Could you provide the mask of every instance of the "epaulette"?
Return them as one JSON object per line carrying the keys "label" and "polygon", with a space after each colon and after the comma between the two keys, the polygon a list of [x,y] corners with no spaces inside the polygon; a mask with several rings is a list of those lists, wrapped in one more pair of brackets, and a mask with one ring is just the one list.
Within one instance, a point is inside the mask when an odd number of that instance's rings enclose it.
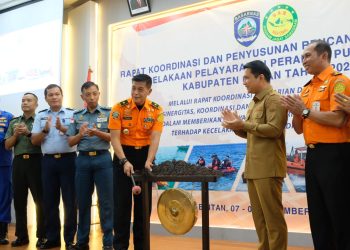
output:
{"label": "epaulette", "polygon": [[100,106],[101,109],[109,111],[111,110],[111,107]]}
{"label": "epaulette", "polygon": [[74,109],[70,108],[64,108],[71,111],[74,111]]}
{"label": "epaulette", "polygon": [[278,92],[275,90],[271,91],[269,94],[270,96],[274,95],[278,95]]}
{"label": "epaulette", "polygon": [[16,116],[18,117],[14,117],[9,121],[12,121],[21,117],[22,116]]}
{"label": "epaulette", "polygon": [[119,103],[122,107],[128,105],[129,104],[127,99],[125,100],[124,100]]}
{"label": "epaulette", "polygon": [[160,105],[154,102],[151,102],[151,106],[157,109],[159,109],[160,106],[158,106]]}
{"label": "epaulette", "polygon": [[76,114],[81,112],[85,110],[85,108],[80,109],[73,112],[75,113],[72,114]]}
{"label": "epaulette", "polygon": [[44,112],[48,110],[49,109],[44,109],[38,112],[39,113]]}
{"label": "epaulette", "polygon": [[311,82],[311,80],[307,82],[303,87],[304,87],[308,86]]}
{"label": "epaulette", "polygon": [[334,71],[332,74],[333,76],[342,75],[342,73],[337,71]]}

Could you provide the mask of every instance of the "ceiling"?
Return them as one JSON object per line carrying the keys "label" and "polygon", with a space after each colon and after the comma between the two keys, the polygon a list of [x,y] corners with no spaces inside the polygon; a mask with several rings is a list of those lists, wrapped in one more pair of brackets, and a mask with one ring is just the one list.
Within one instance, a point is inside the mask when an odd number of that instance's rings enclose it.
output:
{"label": "ceiling", "polygon": [[[34,1],[32,0],[0,0],[0,11],[5,9],[13,7],[19,5],[24,4],[27,2]],[[71,7],[74,7],[81,4],[82,3],[86,2],[88,0],[64,0],[64,8],[67,9]]]}

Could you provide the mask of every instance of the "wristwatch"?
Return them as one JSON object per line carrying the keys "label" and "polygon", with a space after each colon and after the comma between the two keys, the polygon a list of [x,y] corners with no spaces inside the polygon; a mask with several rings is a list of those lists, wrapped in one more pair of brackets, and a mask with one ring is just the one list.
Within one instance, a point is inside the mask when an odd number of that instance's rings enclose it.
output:
{"label": "wristwatch", "polygon": [[126,162],[128,162],[127,158],[123,158],[119,160],[119,165],[123,167],[124,166]]}
{"label": "wristwatch", "polygon": [[311,110],[309,109],[304,109],[302,112],[302,116],[304,119],[308,118],[309,115]]}

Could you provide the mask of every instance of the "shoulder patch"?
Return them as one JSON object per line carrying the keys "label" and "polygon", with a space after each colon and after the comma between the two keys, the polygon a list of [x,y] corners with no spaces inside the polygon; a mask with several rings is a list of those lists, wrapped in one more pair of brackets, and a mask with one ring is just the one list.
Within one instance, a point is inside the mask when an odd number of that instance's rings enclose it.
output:
{"label": "shoulder patch", "polygon": [[345,89],[346,91],[346,85],[345,87],[344,81],[343,79],[340,79],[336,80],[334,87],[334,92],[337,93],[344,93]]}
{"label": "shoulder patch", "polygon": [[118,119],[119,117],[119,112],[115,111],[112,113],[112,118],[114,119]]}
{"label": "shoulder patch", "polygon": [[44,109],[38,112],[39,113],[44,112],[48,110],[49,109]]}
{"label": "shoulder patch", "polygon": [[164,120],[164,114],[162,113],[158,115],[160,116],[157,117],[157,121],[162,123]]}
{"label": "shoulder patch", "polygon": [[81,112],[86,109],[84,108],[77,110],[73,113],[76,114]]}
{"label": "shoulder patch", "polygon": [[157,109],[159,109],[159,104],[155,103],[156,102],[151,102],[151,106]]}
{"label": "shoulder patch", "polygon": [[125,100],[124,100],[119,103],[121,106],[125,106],[129,104],[127,99]]}
{"label": "shoulder patch", "polygon": [[311,80],[307,82],[303,87],[304,87],[308,86],[311,82]]}
{"label": "shoulder patch", "polygon": [[337,71],[334,71],[332,74],[333,76],[342,75],[342,73]]}

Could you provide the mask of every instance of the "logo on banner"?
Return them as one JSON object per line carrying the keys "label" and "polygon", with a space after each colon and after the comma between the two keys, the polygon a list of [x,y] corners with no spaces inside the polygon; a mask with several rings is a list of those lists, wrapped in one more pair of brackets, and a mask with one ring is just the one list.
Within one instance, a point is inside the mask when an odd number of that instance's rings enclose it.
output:
{"label": "logo on banner", "polygon": [[247,47],[249,46],[255,41],[259,34],[260,30],[260,13],[257,11],[247,11],[239,14],[234,17],[234,32],[236,40],[242,45]]}
{"label": "logo on banner", "polygon": [[282,4],[272,7],[267,13],[264,18],[263,23],[263,30],[265,34],[270,40],[275,41],[282,41],[287,39],[295,32],[298,22],[298,17],[296,12],[291,6]]}

